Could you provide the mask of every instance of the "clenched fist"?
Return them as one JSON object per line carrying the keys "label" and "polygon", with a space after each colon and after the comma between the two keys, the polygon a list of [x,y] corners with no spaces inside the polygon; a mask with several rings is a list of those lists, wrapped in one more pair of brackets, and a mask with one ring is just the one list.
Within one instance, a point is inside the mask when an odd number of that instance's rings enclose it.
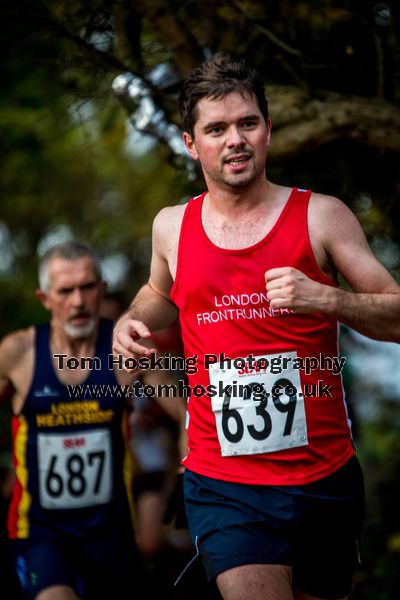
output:
{"label": "clenched fist", "polygon": [[302,272],[292,267],[282,267],[268,270],[265,274],[267,296],[270,302],[271,307],[275,309],[289,308],[296,312],[302,313],[323,312],[328,312],[333,298],[334,288],[314,281]]}

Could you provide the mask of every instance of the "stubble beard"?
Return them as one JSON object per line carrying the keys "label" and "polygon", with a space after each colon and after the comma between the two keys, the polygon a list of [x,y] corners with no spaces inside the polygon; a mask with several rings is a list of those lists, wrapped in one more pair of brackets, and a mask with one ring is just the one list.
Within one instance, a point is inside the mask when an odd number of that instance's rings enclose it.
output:
{"label": "stubble beard", "polygon": [[226,173],[223,165],[220,176],[219,181],[223,183],[227,186],[231,188],[243,188],[247,187],[253,183],[262,173],[265,173],[265,165],[257,169],[257,165],[253,162],[251,162],[250,170],[246,170],[244,173],[232,174]]}
{"label": "stubble beard", "polygon": [[222,174],[222,181],[228,186],[234,188],[243,188],[248,186],[257,178],[258,172],[257,174],[254,168],[251,173],[246,173],[235,175],[226,175]]}

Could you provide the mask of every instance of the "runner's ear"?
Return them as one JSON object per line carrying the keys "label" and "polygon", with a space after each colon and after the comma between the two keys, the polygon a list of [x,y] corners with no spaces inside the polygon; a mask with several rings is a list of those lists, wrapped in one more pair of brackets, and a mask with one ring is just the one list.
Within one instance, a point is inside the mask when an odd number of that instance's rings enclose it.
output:
{"label": "runner's ear", "polygon": [[48,297],[47,293],[40,289],[38,289],[35,291],[35,295],[36,297],[47,310],[50,310],[48,303]]}
{"label": "runner's ear", "polygon": [[186,147],[192,159],[197,160],[198,160],[199,157],[196,149],[194,139],[188,132],[184,132],[183,135],[183,139]]}

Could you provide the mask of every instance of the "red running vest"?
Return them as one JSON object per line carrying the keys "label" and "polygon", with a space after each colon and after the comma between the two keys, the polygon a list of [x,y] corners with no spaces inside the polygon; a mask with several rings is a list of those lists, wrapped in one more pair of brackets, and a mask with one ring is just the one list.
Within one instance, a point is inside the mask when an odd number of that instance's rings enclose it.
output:
{"label": "red running vest", "polygon": [[189,453],[184,462],[185,467],[199,474],[228,481],[252,484],[293,485],[308,483],[328,475],[343,465],[354,453],[345,403],[338,353],[338,322],[322,313],[296,314],[289,309],[271,309],[267,298],[264,275],[268,269],[289,266],[298,269],[314,280],[332,286],[337,284],[320,271],[313,254],[308,234],[307,215],[310,191],[294,188],[276,223],[261,241],[248,248],[232,250],[218,247],[211,242],[203,229],[201,216],[204,194],[189,201],[183,219],[180,236],[176,277],[170,296],[179,309],[186,359],[193,356],[197,372],[187,376],[191,392],[188,402]]}

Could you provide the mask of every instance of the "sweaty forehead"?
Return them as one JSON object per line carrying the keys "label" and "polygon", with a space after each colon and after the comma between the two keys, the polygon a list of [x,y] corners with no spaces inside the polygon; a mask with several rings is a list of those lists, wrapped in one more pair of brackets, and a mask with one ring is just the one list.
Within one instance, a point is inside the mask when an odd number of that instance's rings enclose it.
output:
{"label": "sweaty forehead", "polygon": [[48,267],[50,279],[50,284],[52,288],[69,287],[73,287],[77,285],[81,285],[97,279],[96,269],[92,260],[90,257],[84,257],[74,260],[70,260],[58,257],[54,257],[50,262]]}

